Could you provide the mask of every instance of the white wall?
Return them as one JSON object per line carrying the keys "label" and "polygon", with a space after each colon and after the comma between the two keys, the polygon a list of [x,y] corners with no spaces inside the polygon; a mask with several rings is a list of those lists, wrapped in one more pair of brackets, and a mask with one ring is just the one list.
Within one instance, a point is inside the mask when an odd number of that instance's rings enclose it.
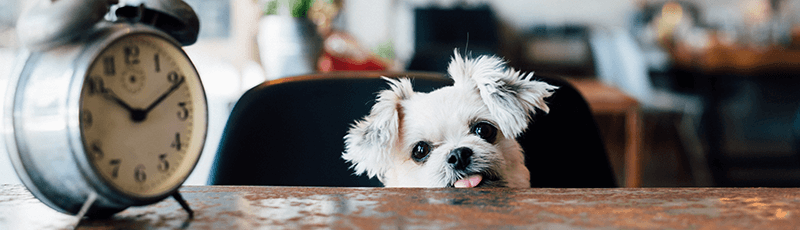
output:
{"label": "white wall", "polygon": [[414,23],[413,9],[419,7],[440,7],[473,6],[483,4],[489,4],[496,12],[498,18],[515,30],[524,30],[533,26],[542,25],[582,24],[607,28],[620,27],[627,27],[630,22],[630,18],[637,6],[637,0],[561,0],[557,1],[549,0],[388,0],[384,1],[364,0],[346,0],[344,8],[344,23],[347,31],[351,33],[367,48],[374,50],[380,45],[389,42],[394,44],[396,56],[400,63],[405,63],[413,54],[413,27]]}
{"label": "white wall", "polygon": [[[16,53],[15,53],[13,49],[4,48],[0,47],[0,108],[4,108],[4,96],[7,90],[8,76],[10,73],[14,62],[12,61]],[[18,178],[11,163],[7,153],[4,136],[0,135],[0,184],[17,184],[21,183]],[[3,123],[5,122],[0,122],[0,130],[3,130]],[[0,110],[0,117],[2,117],[4,112]]]}
{"label": "white wall", "polygon": [[543,24],[556,25],[567,23],[576,23],[594,26],[613,27],[627,26],[630,22],[630,18],[636,9],[636,0],[561,0],[557,1],[547,0],[514,0],[510,1],[496,0],[491,3],[501,19],[507,22],[516,29],[523,29],[531,26]]}

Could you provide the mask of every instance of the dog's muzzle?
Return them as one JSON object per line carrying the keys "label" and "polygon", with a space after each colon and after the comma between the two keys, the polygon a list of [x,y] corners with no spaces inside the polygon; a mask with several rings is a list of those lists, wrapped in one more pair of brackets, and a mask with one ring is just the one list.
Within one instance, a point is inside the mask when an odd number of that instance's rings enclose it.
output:
{"label": "dog's muzzle", "polygon": [[[451,150],[447,157],[447,163],[461,175],[459,179],[448,186],[449,187],[505,187],[506,184],[497,172],[491,169],[478,169],[470,166],[473,162],[472,158],[474,154],[473,150],[467,147],[462,147]],[[460,186],[455,185],[460,183]]]}
{"label": "dog's muzzle", "polygon": [[457,148],[451,151],[448,155],[447,161],[450,166],[457,170],[465,170],[469,166],[471,162],[471,158],[474,153],[470,148],[462,147],[461,148]]}

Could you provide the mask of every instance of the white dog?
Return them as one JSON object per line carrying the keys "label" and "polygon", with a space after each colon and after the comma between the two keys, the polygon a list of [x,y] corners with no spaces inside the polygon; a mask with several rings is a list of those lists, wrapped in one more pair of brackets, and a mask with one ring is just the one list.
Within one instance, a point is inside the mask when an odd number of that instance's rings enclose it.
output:
{"label": "white dog", "polygon": [[370,177],[377,177],[386,187],[530,187],[530,177],[521,147],[514,139],[525,131],[536,108],[546,112],[550,110],[543,99],[552,95],[557,87],[532,79],[534,73],[524,74],[507,67],[504,61],[494,56],[481,56],[476,59],[462,58],[456,51],[447,71],[454,81],[454,85],[441,88],[429,93],[414,92],[409,79],[393,80],[385,77],[391,88],[380,92],[370,114],[355,123],[344,138],[346,147],[342,157],[349,162],[357,175],[365,173]]}

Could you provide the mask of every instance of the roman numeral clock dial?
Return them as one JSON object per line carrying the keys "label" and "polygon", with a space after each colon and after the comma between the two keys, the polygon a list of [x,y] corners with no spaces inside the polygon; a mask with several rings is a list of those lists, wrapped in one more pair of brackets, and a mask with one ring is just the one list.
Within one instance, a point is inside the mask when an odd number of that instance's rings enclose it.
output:
{"label": "roman numeral clock dial", "polygon": [[198,158],[205,134],[207,112],[205,99],[197,73],[183,52],[173,46],[165,46],[166,41],[154,36],[130,35],[114,42],[101,51],[87,72],[80,96],[80,131],[87,157],[92,167],[103,180],[117,190],[132,196],[156,196],[179,186],[192,169]]}

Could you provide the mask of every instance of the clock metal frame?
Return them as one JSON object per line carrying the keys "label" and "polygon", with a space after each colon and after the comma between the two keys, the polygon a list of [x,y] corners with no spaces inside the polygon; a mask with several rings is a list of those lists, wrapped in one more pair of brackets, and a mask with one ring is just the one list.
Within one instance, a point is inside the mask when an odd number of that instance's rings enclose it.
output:
{"label": "clock metal frame", "polygon": [[[63,213],[78,214],[84,202],[96,193],[96,199],[86,215],[93,216],[110,215],[131,206],[152,204],[174,194],[189,174],[182,175],[181,183],[157,195],[143,197],[117,190],[105,182],[92,167],[82,140],[79,115],[80,95],[90,65],[107,46],[124,37],[136,34],[144,34],[161,38],[181,51],[184,56],[175,58],[188,58],[178,42],[167,34],[148,25],[122,22],[99,22],[91,31],[78,38],[81,42],[68,43],[46,51],[37,52],[23,51],[10,80],[5,103],[4,134],[11,161],[20,179],[32,193],[36,197],[48,206]],[[197,154],[193,162],[183,162],[192,164],[191,172],[199,159],[207,135],[208,117],[207,99],[201,82],[197,78],[200,88],[193,100],[203,99],[203,108],[194,108],[195,111],[203,110],[204,124],[194,124],[193,132],[203,132],[201,139],[192,139],[201,143],[198,151],[187,150],[186,154]],[[189,61],[193,71],[197,71],[193,63]]]}

